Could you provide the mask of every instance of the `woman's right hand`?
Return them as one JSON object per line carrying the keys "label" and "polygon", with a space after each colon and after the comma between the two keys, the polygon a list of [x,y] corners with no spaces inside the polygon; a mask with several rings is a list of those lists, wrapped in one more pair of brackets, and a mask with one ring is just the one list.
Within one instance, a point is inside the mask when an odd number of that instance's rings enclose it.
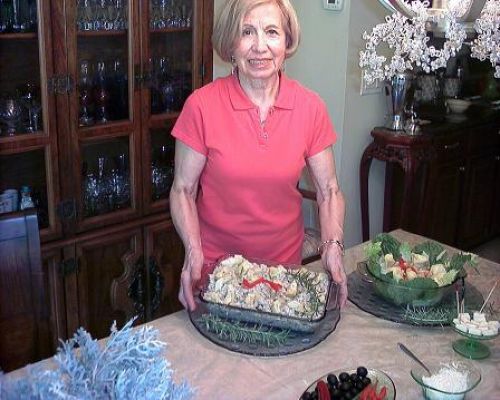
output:
{"label": "woman's right hand", "polygon": [[181,283],[178,297],[183,306],[191,311],[195,310],[196,306],[194,298],[195,288],[196,290],[201,277],[201,272],[204,258],[201,249],[197,250],[191,249],[185,253],[184,263],[181,274]]}

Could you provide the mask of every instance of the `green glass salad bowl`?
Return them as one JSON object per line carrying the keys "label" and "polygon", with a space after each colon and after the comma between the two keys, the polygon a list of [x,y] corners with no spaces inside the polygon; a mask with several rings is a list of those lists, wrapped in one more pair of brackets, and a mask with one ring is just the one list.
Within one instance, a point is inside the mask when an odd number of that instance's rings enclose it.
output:
{"label": "green glass salad bowl", "polygon": [[422,367],[417,366],[411,370],[411,375],[416,382],[421,386],[424,398],[428,400],[461,400],[466,398],[466,394],[473,390],[481,382],[481,374],[479,369],[470,362],[464,361],[454,361],[447,363],[442,363],[436,366],[428,365],[432,373],[431,377]]}
{"label": "green glass salad bowl", "polygon": [[460,273],[451,284],[438,287],[423,287],[407,286],[404,282],[398,283],[395,281],[387,281],[380,278],[373,274],[365,261],[358,264],[358,271],[362,276],[363,280],[372,284],[375,292],[378,296],[387,301],[398,306],[425,307],[435,306],[441,304],[445,298],[454,298],[455,284],[466,275]]}

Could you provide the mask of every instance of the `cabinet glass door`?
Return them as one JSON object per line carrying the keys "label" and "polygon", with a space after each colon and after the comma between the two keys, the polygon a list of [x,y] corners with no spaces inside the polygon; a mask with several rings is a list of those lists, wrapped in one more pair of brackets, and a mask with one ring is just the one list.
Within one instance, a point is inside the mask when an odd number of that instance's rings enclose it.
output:
{"label": "cabinet glass door", "polygon": [[165,209],[173,176],[173,165],[174,143],[170,137],[170,132],[187,98],[194,89],[202,85],[202,33],[203,2],[191,0],[149,0],[149,7],[141,17],[142,22],[148,25],[148,29],[143,32],[142,43],[142,56],[145,61],[143,75],[144,81],[142,98],[146,106],[142,108],[143,132],[143,202],[146,213]]}
{"label": "cabinet glass door", "polygon": [[[37,207],[39,211],[38,216],[42,239],[56,236],[59,229],[55,216],[55,206],[59,199],[57,166],[55,162],[57,155],[57,139],[56,135],[53,91],[54,85],[52,59],[46,55],[52,53],[50,34],[50,12],[48,2],[32,0],[0,1],[0,196],[5,199],[10,192],[15,201],[1,200],[0,212],[10,212],[29,207]],[[21,203],[22,193],[31,197],[31,202]]]}
{"label": "cabinet glass door", "polygon": [[135,150],[139,145],[139,103],[134,96],[134,71],[140,63],[139,41],[134,37],[141,30],[136,22],[140,3],[129,0],[78,0],[67,11],[67,18],[71,26],[68,37],[68,67],[75,84],[75,90],[70,96],[71,152],[77,152],[74,156],[77,179],[76,187],[68,188],[67,193],[77,193],[78,214],[77,231],[84,231],[90,228],[118,223],[139,215],[139,203],[134,197],[140,192],[136,169],[140,166],[140,153]]}
{"label": "cabinet glass door", "polygon": [[78,127],[85,127],[97,126],[130,118],[129,99],[129,86],[128,82],[129,72],[129,5],[127,0],[79,0],[77,7],[76,27],[77,31],[76,66],[78,101]]}
{"label": "cabinet glass door", "polygon": [[175,113],[180,111],[185,100],[192,90],[193,42],[193,0],[149,0],[149,38],[148,75],[150,86],[150,114]]}

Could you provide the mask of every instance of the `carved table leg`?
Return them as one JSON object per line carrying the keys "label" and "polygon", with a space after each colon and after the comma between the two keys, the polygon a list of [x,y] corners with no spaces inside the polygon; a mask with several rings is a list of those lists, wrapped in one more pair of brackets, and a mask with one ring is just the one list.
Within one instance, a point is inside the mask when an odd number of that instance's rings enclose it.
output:
{"label": "carved table leg", "polygon": [[369,207],[368,184],[368,180],[369,172],[373,156],[371,151],[376,147],[376,143],[371,143],[365,150],[362,157],[360,164],[360,189],[361,209],[362,231],[362,236],[363,242],[369,240]]}

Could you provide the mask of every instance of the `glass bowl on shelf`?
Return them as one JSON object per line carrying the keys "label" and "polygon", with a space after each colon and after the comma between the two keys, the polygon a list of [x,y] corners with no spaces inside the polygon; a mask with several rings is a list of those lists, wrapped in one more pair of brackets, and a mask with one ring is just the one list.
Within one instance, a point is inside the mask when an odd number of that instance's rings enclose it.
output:
{"label": "glass bowl on shelf", "polygon": [[424,399],[431,400],[461,400],[479,384],[481,380],[481,374],[479,369],[470,362],[466,361],[454,361],[447,363],[440,363],[437,365],[427,365],[432,372],[431,377],[426,370],[420,366],[415,366],[411,371],[411,375],[416,382],[421,386]]}

